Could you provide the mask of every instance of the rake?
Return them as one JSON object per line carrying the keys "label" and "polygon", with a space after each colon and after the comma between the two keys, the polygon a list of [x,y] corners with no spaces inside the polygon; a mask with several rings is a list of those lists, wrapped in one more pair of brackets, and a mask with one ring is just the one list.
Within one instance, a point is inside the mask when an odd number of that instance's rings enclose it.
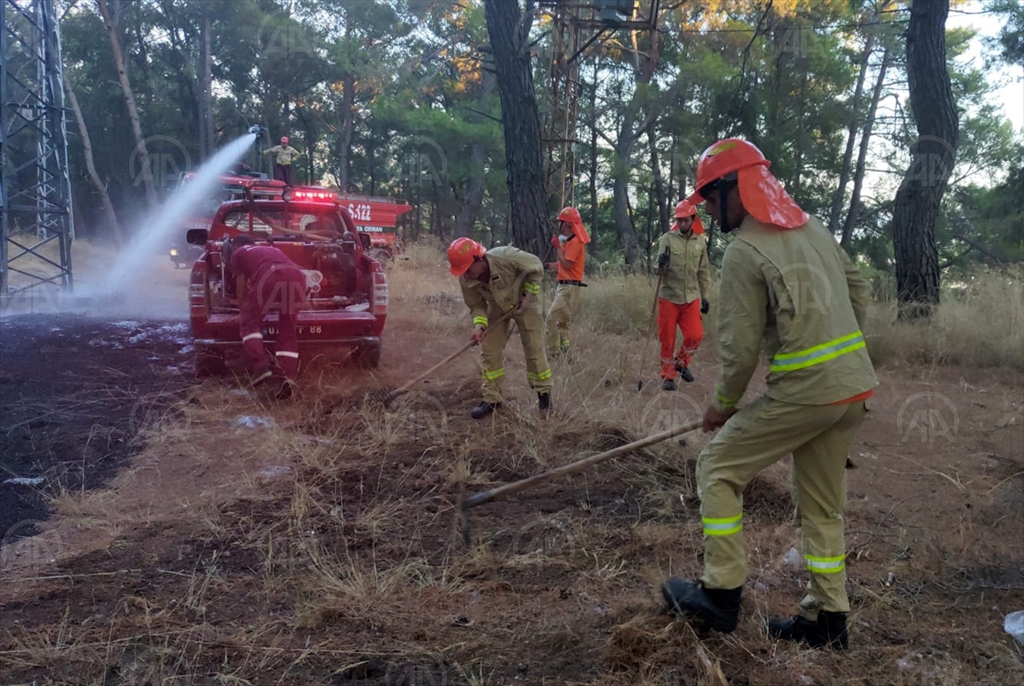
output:
{"label": "rake", "polygon": [[[397,388],[392,390],[382,389],[376,389],[370,392],[368,396],[371,400],[388,404],[400,396],[410,391],[414,386],[428,378],[455,359],[478,344],[471,341],[419,375],[407,381]],[[515,314],[515,307],[502,314],[502,315],[484,329],[484,338],[499,324],[507,320]]]}
{"label": "rake", "polygon": [[645,345],[640,356],[640,368],[638,372],[637,393],[641,392],[644,384],[643,375],[647,354],[650,347],[651,337],[656,319],[658,301],[664,270],[660,270],[656,284],[650,318],[648,323],[648,327],[645,339]]}
{"label": "rake", "polygon": [[508,484],[463,498],[460,507],[460,526],[464,544],[470,546],[470,524],[468,511],[475,507],[549,481],[562,476],[573,474],[612,458],[632,452],[694,430],[702,426],[702,420],[696,420],[659,433],[545,472]]}

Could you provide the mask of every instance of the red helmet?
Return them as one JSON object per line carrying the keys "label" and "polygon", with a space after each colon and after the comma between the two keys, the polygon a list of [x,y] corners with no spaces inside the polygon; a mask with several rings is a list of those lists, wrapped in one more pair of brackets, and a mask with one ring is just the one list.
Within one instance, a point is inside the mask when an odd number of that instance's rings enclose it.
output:
{"label": "red helmet", "polygon": [[696,215],[697,212],[694,206],[687,200],[683,200],[678,203],[674,212],[674,217],[678,219]]}
{"label": "red helmet", "polygon": [[756,146],[745,140],[734,138],[729,138],[715,143],[705,150],[699,159],[697,168],[696,191],[687,200],[694,205],[698,204],[704,200],[699,194],[700,189],[707,185],[743,168],[761,165],[767,168],[771,164]]}
{"label": "red helmet", "polygon": [[477,257],[483,257],[486,251],[483,245],[467,237],[461,237],[456,239],[449,245],[447,253],[448,259],[450,266],[450,272],[453,276],[460,277],[467,271]]}
{"label": "red helmet", "polygon": [[287,145],[289,142],[289,138],[286,136],[285,136],[281,138],[281,143],[285,145]]}
{"label": "red helmet", "polygon": [[582,219],[578,210],[572,206],[568,206],[561,210],[557,218],[560,221],[565,221],[571,223],[582,223]]}

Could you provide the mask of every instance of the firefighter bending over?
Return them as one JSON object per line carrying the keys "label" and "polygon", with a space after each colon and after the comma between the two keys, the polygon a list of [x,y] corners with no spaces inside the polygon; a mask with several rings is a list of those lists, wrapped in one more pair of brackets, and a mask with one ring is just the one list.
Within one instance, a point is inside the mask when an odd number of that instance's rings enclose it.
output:
{"label": "firefighter bending over", "polygon": [[282,181],[289,187],[292,183],[291,175],[293,162],[302,154],[299,151],[289,145],[289,138],[286,136],[281,138],[280,144],[264,151],[265,155],[274,155],[275,169],[274,179]]}
{"label": "firefighter bending over", "polygon": [[[670,391],[676,390],[676,372],[687,382],[694,381],[689,365],[703,338],[702,315],[709,312],[710,274],[704,228],[692,204],[684,200],[677,205],[674,214],[675,221],[669,231],[662,236],[658,245],[658,268],[663,277],[658,298],[658,326],[660,346],[662,389]],[[682,341],[677,355],[675,355],[676,327],[682,332]]]}
{"label": "firefighter bending over", "polygon": [[239,235],[224,241],[224,257],[235,280],[236,294],[240,303],[239,330],[242,339],[243,355],[250,370],[252,385],[256,386],[272,377],[271,366],[264,348],[263,333],[263,320],[266,315],[273,313],[278,315],[275,356],[284,375],[283,383],[277,395],[278,399],[286,399],[293,394],[299,362],[297,324],[298,314],[306,305],[306,277],[303,271],[279,249],[271,246],[257,246],[251,236]]}
{"label": "firefighter bending over", "polygon": [[[723,258],[720,288],[719,347],[722,373],[702,423],[706,432],[722,428],[699,455],[696,471],[705,547],[703,576],[696,582],[670,578],[661,587],[670,612],[696,616],[714,630],[730,633],[737,625],[742,588],[748,574],[743,537],[742,492],[755,475],[783,457],[793,454],[794,492],[802,549],[811,581],[795,618],[770,620],[768,631],[772,637],[837,649],[848,648],[844,537],[845,467],[854,436],[866,413],[865,401],[878,383],[861,333],[870,293],[869,285],[820,221],[802,211],[768,170],[769,163],[755,146],[741,139],[727,139],[710,146],[699,159],[693,204],[706,200],[709,214],[726,232],[737,231]],[[765,394],[736,410],[759,361],[763,335],[767,342],[769,369]]]}
{"label": "firefighter bending over", "polygon": [[585,246],[591,240],[584,227],[578,210],[573,207],[565,207],[558,216],[560,231],[552,240],[552,245],[556,252],[556,262],[548,263],[547,268],[557,272],[557,286],[555,298],[549,310],[546,321],[548,350],[567,353],[570,347],[569,328],[579,305],[580,290],[584,285],[583,278],[586,255]]}
{"label": "firefighter bending over", "polygon": [[[543,262],[534,255],[510,246],[501,246],[488,251],[479,243],[468,238],[458,238],[447,248],[451,275],[458,276],[464,300],[471,313],[473,328],[471,340],[481,346],[483,373],[483,401],[470,412],[474,420],[489,416],[502,405],[501,387],[505,375],[504,350],[512,320],[517,324],[526,360],[529,386],[538,393],[538,407],[543,414],[551,411],[552,374],[548,364],[544,344],[544,319],[538,297],[543,279]],[[510,320],[497,321],[504,313],[515,311]]]}

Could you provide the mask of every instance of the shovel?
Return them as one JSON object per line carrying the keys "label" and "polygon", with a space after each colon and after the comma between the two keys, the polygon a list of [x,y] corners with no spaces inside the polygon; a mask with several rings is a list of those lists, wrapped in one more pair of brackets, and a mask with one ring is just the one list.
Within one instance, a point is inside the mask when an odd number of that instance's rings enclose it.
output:
{"label": "shovel", "polygon": [[521,480],[463,498],[460,507],[460,526],[463,539],[468,548],[470,544],[470,526],[468,511],[472,508],[492,501],[501,497],[513,494],[560,477],[578,472],[614,457],[622,455],[694,430],[702,426],[702,420],[698,419],[665,431],[583,459]]}
{"label": "shovel", "polygon": [[[370,399],[388,404],[403,394],[408,392],[419,383],[428,378],[455,359],[478,344],[471,341],[419,375],[407,381],[399,387],[390,391],[383,389],[376,389],[369,394]],[[505,321],[514,315],[515,307],[503,314],[484,330],[484,338],[493,330],[494,326]]]}

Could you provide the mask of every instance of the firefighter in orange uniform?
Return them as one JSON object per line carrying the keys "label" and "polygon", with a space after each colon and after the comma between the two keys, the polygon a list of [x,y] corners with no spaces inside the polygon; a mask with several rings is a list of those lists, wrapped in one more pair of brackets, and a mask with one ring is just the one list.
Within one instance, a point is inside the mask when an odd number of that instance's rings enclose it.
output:
{"label": "firefighter in orange uniform", "polygon": [[573,207],[566,207],[558,215],[560,229],[558,234],[552,238],[552,245],[556,252],[556,262],[548,263],[548,269],[557,272],[557,287],[555,297],[547,315],[546,324],[548,350],[565,354],[570,348],[569,328],[579,305],[580,289],[585,286],[583,278],[586,255],[585,246],[590,240],[577,209]]}
{"label": "firefighter in orange uniform", "polygon": [[[661,237],[658,246],[658,268],[662,275],[658,306],[658,325],[660,346],[662,389],[670,391],[676,390],[676,372],[687,382],[694,381],[689,365],[703,338],[702,315],[709,312],[710,277],[706,239],[703,226],[692,204],[684,200],[677,205],[674,214],[675,220],[670,230]],[[682,340],[677,356],[675,352],[676,327],[682,332]]]}
{"label": "firefighter in orange uniform", "polygon": [[[671,577],[661,588],[670,613],[694,616],[716,631],[731,632],[737,626],[742,588],[748,574],[743,537],[742,494],[746,485],[762,470],[792,453],[795,503],[803,554],[809,574],[807,591],[796,617],[770,620],[767,630],[772,637],[840,650],[848,647],[844,538],[845,472],[848,454],[877,381],[862,332],[871,288],[822,222],[802,211],[768,170],[769,162],[753,144],[740,139],[726,139],[707,148],[698,162],[695,204],[706,200],[709,214],[727,232],[736,232],[723,257],[718,307],[721,374],[702,424],[705,432],[722,428],[700,453],[695,471],[704,533],[704,571],[698,582]],[[736,409],[759,362],[763,341],[769,361],[766,393]]]}
{"label": "firefighter in orange uniform", "polygon": [[[471,238],[456,238],[447,249],[451,275],[458,277],[464,300],[469,309],[473,324],[472,341],[481,345],[483,401],[471,411],[471,418],[482,419],[494,413],[502,404],[501,388],[505,374],[504,363],[504,349],[509,336],[512,320],[517,324],[526,360],[528,383],[538,396],[538,407],[543,415],[551,412],[552,373],[548,363],[544,346],[544,317],[538,297],[542,285],[544,266],[539,257],[511,246],[502,246],[488,250]],[[508,312],[514,312],[510,319],[497,320]]]}

